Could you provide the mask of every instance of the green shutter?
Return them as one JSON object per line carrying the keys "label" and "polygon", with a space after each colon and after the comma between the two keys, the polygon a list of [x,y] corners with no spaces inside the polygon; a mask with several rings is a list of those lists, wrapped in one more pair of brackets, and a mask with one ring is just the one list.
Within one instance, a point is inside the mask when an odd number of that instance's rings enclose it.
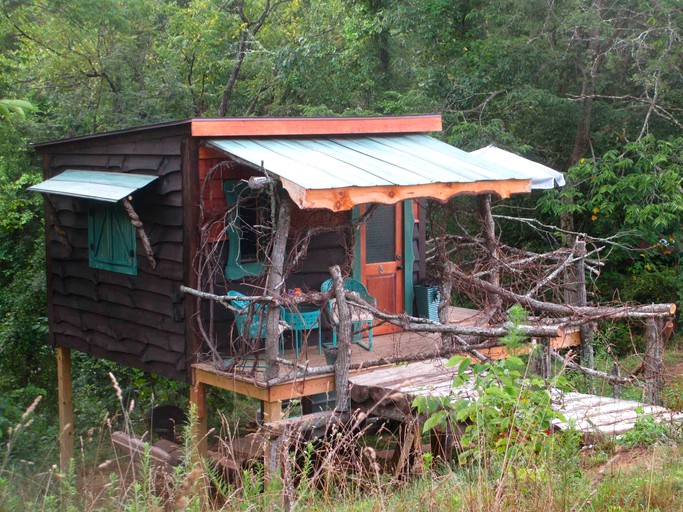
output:
{"label": "green shutter", "polygon": [[90,267],[105,270],[133,275],[137,275],[136,234],[129,218],[121,204],[117,203],[113,204],[94,203],[90,205],[88,219],[88,231],[89,259]]}

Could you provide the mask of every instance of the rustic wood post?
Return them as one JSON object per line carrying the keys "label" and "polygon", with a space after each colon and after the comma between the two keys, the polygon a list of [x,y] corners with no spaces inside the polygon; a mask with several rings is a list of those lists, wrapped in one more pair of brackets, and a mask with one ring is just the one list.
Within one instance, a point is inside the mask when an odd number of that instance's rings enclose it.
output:
{"label": "rustic wood post", "polygon": [[446,462],[451,462],[455,441],[455,430],[452,425],[450,419],[448,419],[444,428],[434,428],[430,433],[430,441],[431,453],[436,457],[440,458]]}
{"label": "rustic wood post", "polygon": [[193,374],[193,384],[190,388],[190,406],[194,406],[196,416],[194,419],[195,423],[192,426],[194,441],[198,455],[204,458],[208,456],[207,427],[206,400],[206,395],[205,384],[201,382],[197,382]]}
{"label": "rustic wood post", "polygon": [[[613,398],[620,399],[621,397],[622,386],[618,382],[614,382],[613,387]],[[620,371],[618,363],[615,361],[613,364],[613,368],[612,375],[617,378],[620,377]]]}
{"label": "rustic wood post", "polygon": [[[266,283],[266,294],[276,297],[281,293],[284,283],[284,265],[287,241],[291,220],[291,200],[285,191],[280,192],[280,205],[276,228],[273,240],[269,268]],[[265,373],[265,379],[270,380],[278,375],[278,365],[277,361],[279,340],[281,334],[279,329],[280,315],[280,308],[273,304],[268,308],[265,347],[266,366]]]}
{"label": "rustic wood post", "polygon": [[338,353],[335,370],[336,410],[342,412],[349,410],[350,402],[348,376],[349,372],[352,330],[351,313],[348,305],[346,301],[341,272],[340,267],[336,265],[329,268],[333,280],[335,297],[339,323],[337,335],[338,345]]}
{"label": "rustic wood post", "polygon": [[[444,272],[439,284],[440,301],[438,307],[438,315],[440,323],[446,325],[450,323],[449,317],[450,311],[451,296],[453,281],[448,276],[453,265],[449,260],[444,263]],[[441,337],[442,343],[441,350],[451,350],[453,345],[452,340],[452,334],[444,333]]]}
{"label": "rustic wood post", "polygon": [[[581,306],[588,306],[585,271],[586,244],[583,239],[576,242],[576,249],[575,254],[579,259],[576,263],[575,267],[576,287],[576,305]],[[594,368],[594,330],[592,322],[587,324],[582,324],[580,328],[582,344],[581,345],[581,361],[583,366],[589,368]]]}
{"label": "rustic wood post", "polygon": [[648,318],[646,322],[646,334],[647,346],[644,361],[644,369],[646,389],[645,390],[645,401],[651,405],[662,405],[661,393],[664,386],[664,367],[663,363],[664,341],[662,336],[663,322],[662,318]]}
{"label": "rustic wood post", "polygon": [[151,244],[144,229],[144,226],[130,202],[124,198],[121,201],[131,221],[132,226],[135,228],[143,246],[147,258],[152,268],[155,269],[157,265]]}
{"label": "rustic wood post", "polygon": [[544,379],[548,379],[550,377],[551,369],[550,361],[549,340],[548,338],[541,338],[536,340],[532,354],[531,353],[533,371]]}
{"label": "rustic wood post", "polygon": [[71,460],[74,454],[74,436],[73,413],[71,352],[69,348],[58,346],[56,347],[57,359],[58,396],[58,402],[60,454],[60,468],[62,472],[68,471]]}
{"label": "rustic wood post", "polygon": [[[495,225],[492,213],[491,204],[491,194],[483,194],[478,196],[479,202],[479,211],[482,223],[484,237],[487,250],[494,266],[489,276],[489,282],[496,287],[500,286],[500,274],[496,264],[498,259],[498,243],[495,232]],[[496,312],[500,311],[502,300],[499,294],[491,293],[487,293],[487,299],[489,306],[493,308]]]}

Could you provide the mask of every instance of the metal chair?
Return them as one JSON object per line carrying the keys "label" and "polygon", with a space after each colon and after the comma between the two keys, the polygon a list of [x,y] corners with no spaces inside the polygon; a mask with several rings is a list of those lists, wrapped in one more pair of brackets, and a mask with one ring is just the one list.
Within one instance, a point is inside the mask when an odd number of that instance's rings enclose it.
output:
{"label": "metal chair", "polygon": [[[352,341],[368,351],[372,351],[373,343],[372,325],[374,322],[374,318],[372,314],[358,307],[350,307],[353,330]],[[365,286],[359,281],[352,278],[345,278],[343,282],[344,289],[358,293],[363,300],[376,307],[378,302],[375,297],[371,296]],[[336,299],[332,299],[327,302],[326,312],[333,330],[333,346],[337,346],[337,327],[339,324],[339,317],[336,303]],[[328,278],[321,286],[321,292],[327,292],[333,289],[333,280]],[[368,345],[362,343],[362,334],[365,329],[368,333]]]}
{"label": "metal chair", "polygon": [[[265,339],[267,334],[267,319],[268,307],[259,303],[246,300],[240,300],[239,297],[245,297],[245,295],[236,291],[228,291],[227,296],[233,298],[238,298],[231,301],[232,306],[238,311],[234,311],[235,321],[236,327],[239,335],[245,339]],[[289,326],[281,320],[278,326],[278,334],[281,353],[284,352],[284,343],[282,334]],[[283,308],[280,306],[281,314],[281,318],[283,318]]]}

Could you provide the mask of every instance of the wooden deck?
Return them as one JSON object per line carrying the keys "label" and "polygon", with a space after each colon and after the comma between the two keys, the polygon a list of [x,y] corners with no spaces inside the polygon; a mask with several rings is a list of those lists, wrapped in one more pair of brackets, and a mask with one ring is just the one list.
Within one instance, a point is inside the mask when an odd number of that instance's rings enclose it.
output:
{"label": "wooden deck", "polygon": [[[278,409],[280,401],[315,394],[334,392],[335,377],[333,372],[312,376],[302,377],[294,366],[279,365],[279,383],[275,385],[267,385],[263,377],[264,361],[251,358],[242,360],[223,371],[208,363],[193,364],[193,381],[197,386],[210,385],[231,391],[264,401],[272,419],[279,419]],[[382,366],[375,366],[370,369],[362,369],[364,363],[383,361],[398,357],[434,359],[429,355],[436,353],[440,346],[440,335],[431,333],[400,332],[374,337],[373,349],[369,351],[355,344],[352,345],[350,365],[355,368],[350,373],[350,377],[361,373],[381,371]],[[308,338],[310,344],[302,350],[296,363],[312,368],[326,366],[324,354],[319,354],[317,348],[317,334],[314,330]],[[452,307],[450,313],[450,322],[462,325],[475,325],[481,321],[480,312],[465,308]],[[564,337],[551,340],[551,346],[556,349],[580,344],[579,332],[569,333]],[[502,346],[481,351],[493,359],[506,357],[506,352]],[[288,344],[282,358],[291,360],[295,359],[294,351]]]}
{"label": "wooden deck", "polygon": [[553,398],[553,408],[564,416],[566,421],[555,420],[553,424],[562,429],[572,427],[587,434],[599,433],[605,435],[620,435],[633,428],[638,417],[644,415],[651,415],[657,422],[683,423],[683,413],[672,411],[663,407],[649,405],[636,401],[571,392],[565,393],[556,392]]}
{"label": "wooden deck", "polygon": [[[452,381],[457,369],[445,367],[445,359],[438,359],[363,371],[350,376],[351,396],[359,404],[368,403],[370,408],[382,411],[395,409],[401,414],[411,412],[413,400],[418,396],[423,395],[450,397],[454,400],[472,396],[473,392],[471,384],[453,389]],[[564,420],[554,420],[553,425],[560,429],[573,428],[581,432],[588,438],[600,435],[619,435],[633,428],[638,417],[642,415],[650,415],[658,422],[674,422],[683,423],[683,413],[674,412],[663,407],[652,406],[636,401],[572,392],[564,392],[552,390],[552,408],[563,415]]]}

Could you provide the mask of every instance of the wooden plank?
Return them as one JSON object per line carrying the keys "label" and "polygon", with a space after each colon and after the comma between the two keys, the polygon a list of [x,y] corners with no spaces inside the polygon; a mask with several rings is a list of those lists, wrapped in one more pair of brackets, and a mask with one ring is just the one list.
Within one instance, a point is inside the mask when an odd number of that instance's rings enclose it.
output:
{"label": "wooden plank", "polygon": [[239,376],[215,370],[211,365],[202,363],[192,364],[192,371],[194,374],[195,382],[199,382],[254,398],[262,400],[269,400],[269,392],[265,387],[256,385],[256,383],[240,379]]}
{"label": "wooden plank", "polygon": [[304,378],[276,385],[270,388],[268,393],[270,400],[283,400],[316,394],[327,393],[331,392],[335,390],[335,384],[334,373],[324,375]]}
{"label": "wooden plank", "polygon": [[[200,215],[199,206],[198,156],[198,142],[190,137],[185,137],[182,143],[182,162],[183,202],[184,206],[182,220],[184,242],[183,247],[183,282],[188,286],[196,289],[198,285],[198,273],[194,268],[195,259],[199,250],[199,221]],[[186,295],[183,300],[185,324],[187,376],[192,376],[191,366],[196,360],[201,350],[201,339],[198,333],[198,329],[192,325],[192,321],[201,321],[198,314],[198,301],[193,297]]]}
{"label": "wooden plank", "polygon": [[62,472],[66,474],[69,469],[70,462],[74,455],[74,436],[73,413],[72,376],[71,354],[70,349],[60,346],[56,347],[57,358],[58,402],[60,457],[60,467]]}
{"label": "wooden plank", "polygon": [[329,189],[307,190],[288,180],[281,178],[281,182],[294,202],[302,209],[319,208],[325,208],[335,211],[342,211],[349,210],[357,205],[370,203],[393,204],[402,200],[422,198],[430,198],[443,202],[458,194],[478,194],[489,193],[496,194],[502,198],[509,198],[512,194],[527,193],[531,190],[531,180],[514,180],[480,181],[465,183],[440,183],[405,186],[397,186],[349,187]]}
{"label": "wooden plank", "polygon": [[327,118],[248,118],[194,119],[190,122],[193,137],[244,136],[310,135],[359,134],[388,133],[412,133],[442,131],[441,115],[417,115],[415,116],[387,117],[349,117]]}

